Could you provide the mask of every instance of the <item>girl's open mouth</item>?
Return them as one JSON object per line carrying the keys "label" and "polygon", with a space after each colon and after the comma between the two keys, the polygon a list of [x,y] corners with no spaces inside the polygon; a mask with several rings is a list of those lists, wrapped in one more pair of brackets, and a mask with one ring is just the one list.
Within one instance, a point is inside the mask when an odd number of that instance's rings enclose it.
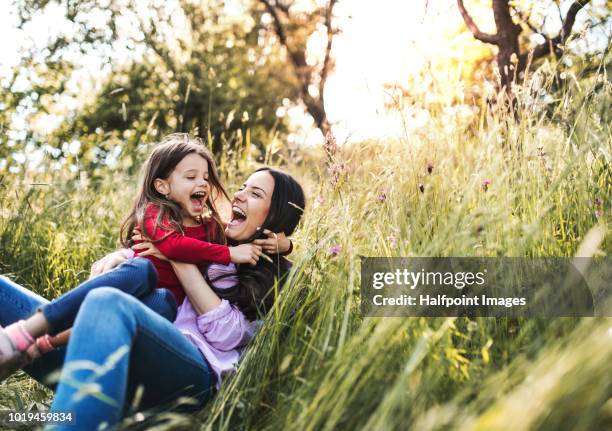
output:
{"label": "girl's open mouth", "polygon": [[203,192],[197,192],[193,193],[190,197],[191,209],[192,207],[193,212],[198,214],[202,213],[206,199],[207,199],[207,195],[206,193],[202,191]]}
{"label": "girl's open mouth", "polygon": [[235,226],[239,225],[245,221],[246,219],[246,213],[240,208],[236,206],[232,206],[232,216],[231,220],[229,224],[231,226]]}

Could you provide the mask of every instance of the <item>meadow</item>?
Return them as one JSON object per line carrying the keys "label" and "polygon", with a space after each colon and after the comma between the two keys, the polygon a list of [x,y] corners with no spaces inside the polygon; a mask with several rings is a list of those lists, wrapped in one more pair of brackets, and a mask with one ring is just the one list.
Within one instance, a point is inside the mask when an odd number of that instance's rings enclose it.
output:
{"label": "meadow", "polygon": [[[612,428],[612,320],[608,318],[545,318],[523,319],[467,318],[365,318],[359,313],[360,256],[542,256],[609,255],[612,248],[609,232],[612,183],[612,135],[608,114],[612,91],[608,77],[601,74],[588,80],[568,84],[568,90],[551,102],[523,87],[516,116],[485,103],[466,112],[446,108],[431,111],[427,124],[395,139],[304,149],[298,158],[270,158],[271,162],[297,175],[308,193],[304,221],[294,237],[294,269],[277,303],[232,379],[202,412],[189,416],[157,411],[158,429],[297,429],[301,430],[362,429],[579,430]],[[117,247],[118,227],[134,196],[137,179],[117,171],[95,180],[62,170],[3,176],[0,183],[0,272],[50,299],[87,278],[92,262]],[[52,394],[21,372],[0,385],[0,407],[31,408],[50,403]],[[221,172],[230,192],[259,164],[246,146],[217,156]],[[123,427],[135,429],[142,416],[127,419]]]}

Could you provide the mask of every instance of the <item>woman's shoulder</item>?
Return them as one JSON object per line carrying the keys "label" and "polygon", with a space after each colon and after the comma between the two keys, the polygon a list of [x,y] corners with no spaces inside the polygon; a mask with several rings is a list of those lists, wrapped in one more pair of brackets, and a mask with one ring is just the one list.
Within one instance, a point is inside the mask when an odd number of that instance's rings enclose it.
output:
{"label": "woman's shoulder", "polygon": [[237,269],[234,263],[230,263],[227,265],[216,263],[210,263],[206,269],[207,276],[213,286],[218,289],[228,289],[235,286],[238,282]]}

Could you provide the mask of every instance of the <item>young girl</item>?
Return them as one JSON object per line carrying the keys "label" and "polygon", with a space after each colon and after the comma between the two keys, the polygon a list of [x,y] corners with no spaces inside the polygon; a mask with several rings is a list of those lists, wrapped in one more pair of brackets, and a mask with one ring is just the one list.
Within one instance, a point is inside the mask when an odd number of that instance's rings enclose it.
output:
{"label": "young girl", "polygon": [[[136,203],[121,228],[121,242],[126,245],[133,245],[131,238],[138,227],[144,239],[152,242],[167,256],[177,261],[202,265],[210,262],[225,264],[232,262],[255,264],[261,254],[261,247],[253,244],[242,244],[232,248],[212,241],[224,242],[223,226],[215,206],[215,200],[222,196],[229,199],[219,180],[213,159],[200,141],[185,134],[172,134],[163,139],[147,160],[144,167],[144,177]],[[147,298],[147,304],[172,322],[176,314],[177,305],[183,302],[185,293],[169,263],[151,256],[146,256],[154,264],[157,274],[149,270],[149,283],[136,282],[135,274],[146,270],[143,259],[137,259],[115,270],[91,279],[69,292],[39,308],[35,314],[26,320],[22,320],[0,330],[0,367],[7,371],[13,367],[2,367],[4,363],[16,361],[20,354],[34,345],[42,353],[53,350],[60,341],[50,337],[70,328],[80,306],[88,292],[97,287],[113,287],[138,298]],[[160,292],[151,296],[150,284],[171,292],[170,296]]]}
{"label": "young girl", "polygon": [[[214,161],[199,139],[190,138],[187,134],[178,133],[167,136],[154,150],[145,165],[145,175],[139,195],[131,211],[121,227],[121,242],[127,248],[142,241],[132,241],[136,228],[166,256],[171,260],[200,265],[213,262],[226,265],[231,262],[256,264],[262,250],[250,244],[229,247],[219,243],[225,243],[223,228],[215,203],[220,197],[229,198],[219,180]],[[158,272],[158,288],[167,288],[174,296],[179,306],[183,302],[185,293],[170,264],[152,256],[146,256],[154,265]]]}

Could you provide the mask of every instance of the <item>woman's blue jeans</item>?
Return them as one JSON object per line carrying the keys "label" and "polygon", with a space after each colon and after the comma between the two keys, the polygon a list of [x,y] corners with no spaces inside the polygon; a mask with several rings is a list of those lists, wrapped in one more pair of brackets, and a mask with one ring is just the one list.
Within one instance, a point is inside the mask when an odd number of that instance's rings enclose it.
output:
{"label": "woman's blue jeans", "polygon": [[[147,259],[133,259],[114,270],[86,282],[64,295],[72,298],[50,302],[5,278],[0,276],[0,325],[4,326],[29,316],[38,309],[50,311],[59,305],[67,310],[65,318],[56,310],[49,314],[55,319],[51,325],[56,332],[72,326],[72,333],[68,346],[46,354],[23,370],[40,382],[56,390],[51,412],[72,412],[76,424],[56,427],[52,429],[95,429],[105,421],[111,429],[126,415],[134,411],[170,403],[182,396],[196,398],[195,408],[201,408],[211,396],[214,385],[214,375],[200,351],[166,318],[148,307],[158,308],[163,313],[172,313],[173,298],[167,290],[150,288],[156,283],[155,269]],[[134,291],[124,285],[116,286],[123,280],[145,294],[140,300],[132,295]],[[61,369],[57,384],[47,381],[54,371]],[[70,312],[76,305],[78,310],[72,322]],[[80,295],[84,292],[80,305],[75,290]],[[104,286],[104,280],[116,284]]]}

